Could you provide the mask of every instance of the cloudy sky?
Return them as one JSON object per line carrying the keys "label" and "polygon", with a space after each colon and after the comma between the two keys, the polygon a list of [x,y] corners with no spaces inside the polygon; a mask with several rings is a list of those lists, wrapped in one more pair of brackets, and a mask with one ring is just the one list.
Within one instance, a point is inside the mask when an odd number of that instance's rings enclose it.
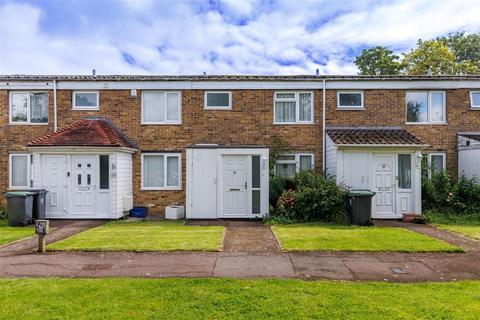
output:
{"label": "cloudy sky", "polygon": [[317,68],[324,74],[354,74],[358,72],[352,60],[365,48],[376,45],[386,46],[395,51],[402,52],[412,47],[419,38],[427,39],[457,31],[480,32],[480,0],[432,0],[428,1],[366,0],[341,1],[337,0],[178,0],[0,0],[0,74],[22,73],[33,74],[89,74],[94,67],[98,74],[226,74],[313,74]]}

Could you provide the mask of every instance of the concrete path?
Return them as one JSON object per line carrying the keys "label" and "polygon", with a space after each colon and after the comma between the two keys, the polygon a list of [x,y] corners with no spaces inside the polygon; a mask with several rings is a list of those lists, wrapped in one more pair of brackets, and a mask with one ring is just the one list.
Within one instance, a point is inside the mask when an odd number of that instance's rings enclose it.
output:
{"label": "concrete path", "polygon": [[[283,253],[279,251],[278,245],[269,228],[257,223],[228,222],[225,240],[225,251],[220,253],[131,253],[113,252],[105,253],[59,252],[44,254],[18,253],[0,257],[0,276],[13,277],[31,276],[36,277],[51,276],[74,277],[115,277],[119,276],[138,277],[227,277],[250,278],[276,277],[281,278],[318,279],[350,280],[359,281],[369,280],[403,282],[432,281],[448,281],[470,279],[480,279],[480,243],[472,240],[427,226],[407,226],[414,228],[416,232],[428,233],[453,244],[465,243],[466,253],[436,253],[426,254],[339,252]],[[258,243],[265,240],[266,244]]]}
{"label": "concrete path", "polygon": [[[98,220],[50,220],[50,229],[52,230],[46,239],[47,243],[48,244],[59,241],[78,233],[86,230],[106,223],[106,221]],[[38,245],[38,240],[36,236],[30,238],[5,245],[0,247],[0,257],[29,253],[34,252]]]}

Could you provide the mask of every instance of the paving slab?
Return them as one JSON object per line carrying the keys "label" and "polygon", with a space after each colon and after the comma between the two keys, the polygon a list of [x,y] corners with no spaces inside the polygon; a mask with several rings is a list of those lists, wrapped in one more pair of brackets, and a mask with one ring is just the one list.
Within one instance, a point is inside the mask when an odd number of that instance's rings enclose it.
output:
{"label": "paving slab", "polygon": [[315,254],[315,255],[303,253],[291,253],[290,255],[293,266],[297,276],[314,279],[315,278],[342,280],[354,280],[354,275],[345,265],[341,257],[330,255],[321,255]]}
{"label": "paving slab", "polygon": [[273,254],[247,253],[238,253],[234,254],[220,254],[217,259],[213,275],[217,277],[257,278],[268,277],[278,277],[283,278],[296,276],[293,266],[290,259],[289,255],[285,254]]}

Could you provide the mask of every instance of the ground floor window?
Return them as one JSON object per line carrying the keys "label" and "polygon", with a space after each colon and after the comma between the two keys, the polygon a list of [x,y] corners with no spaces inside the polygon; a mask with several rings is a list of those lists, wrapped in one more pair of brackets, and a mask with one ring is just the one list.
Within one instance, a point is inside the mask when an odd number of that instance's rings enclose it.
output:
{"label": "ground floor window", "polygon": [[276,175],[283,177],[290,177],[294,176],[297,172],[305,170],[313,170],[314,166],[314,158],[313,154],[301,154],[291,154],[279,155],[276,161],[275,167],[275,171]]}
{"label": "ground floor window", "polygon": [[422,166],[423,170],[422,170],[424,175],[432,176],[431,175],[432,173],[436,173],[441,172],[446,170],[446,153],[442,152],[437,152],[433,153],[423,154],[423,162]]}
{"label": "ground floor window", "polygon": [[30,171],[31,173],[31,155],[27,154],[10,154],[9,165],[10,188],[29,188],[31,184]]}
{"label": "ground floor window", "polygon": [[149,153],[147,154],[142,154],[141,167],[142,165],[142,189],[147,190],[181,190],[181,154],[173,153]]}
{"label": "ground floor window", "polygon": [[412,159],[411,154],[399,154],[398,157],[398,184],[400,189],[411,189],[412,164]]}

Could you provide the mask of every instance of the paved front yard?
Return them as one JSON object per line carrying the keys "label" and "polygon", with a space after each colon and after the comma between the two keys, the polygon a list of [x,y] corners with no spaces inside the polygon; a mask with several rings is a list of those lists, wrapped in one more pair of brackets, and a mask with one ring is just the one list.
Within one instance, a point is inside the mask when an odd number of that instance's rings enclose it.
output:
{"label": "paved front yard", "polygon": [[186,226],[183,221],[114,221],[99,227],[88,230],[61,241],[52,244],[48,246],[48,250],[104,251],[221,251],[224,230],[224,226]]}
{"label": "paved front yard", "polygon": [[62,318],[79,319],[346,319],[477,319],[480,312],[480,281],[472,281],[449,283],[400,284],[382,283],[373,283],[285,280],[184,279],[134,279],[130,278],[102,279],[70,279],[55,278],[51,279],[0,279],[0,299],[2,303],[0,319],[58,319]]}
{"label": "paved front yard", "polygon": [[11,242],[29,237],[35,235],[35,231],[33,226],[21,227],[8,227],[8,221],[0,218],[0,246],[4,245]]}
{"label": "paved front yard", "polygon": [[283,250],[288,251],[375,251],[398,252],[462,252],[462,249],[444,242],[406,229],[393,227],[362,227],[316,224],[294,224],[292,225],[273,225],[272,229],[278,240]]}

